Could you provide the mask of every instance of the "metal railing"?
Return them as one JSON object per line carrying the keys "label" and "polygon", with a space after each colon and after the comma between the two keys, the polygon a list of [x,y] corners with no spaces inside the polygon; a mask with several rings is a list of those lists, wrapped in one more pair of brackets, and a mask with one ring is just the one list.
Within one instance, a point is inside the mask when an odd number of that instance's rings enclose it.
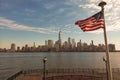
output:
{"label": "metal railing", "polygon": [[[107,71],[105,69],[101,69],[97,68],[96,69],[86,68],[55,68],[53,69],[47,69],[46,72],[47,74],[54,73],[94,73],[92,74],[97,73],[104,73]],[[38,73],[42,74],[43,73],[43,69],[27,69],[29,70],[24,70],[23,73],[26,74],[34,73]],[[113,69],[115,70],[113,71],[120,72],[120,70]]]}
{"label": "metal railing", "polygon": [[[54,79],[50,79],[50,77],[47,77],[46,80],[59,80],[59,79],[57,79],[59,77],[59,78],[62,78],[65,77],[65,75],[64,74],[70,74],[70,75],[66,75],[66,77],[68,77],[71,76],[76,78],[81,75],[71,75],[71,74],[78,74],[81,73],[84,74],[85,73],[86,74],[91,74],[90,76],[85,76],[90,78],[92,78],[92,79],[89,79],[89,80],[106,80],[101,78],[105,78],[106,75],[106,70],[105,69],[94,68],[94,69],[91,69],[91,68],[54,68],[54,69],[48,69],[46,70],[46,73],[48,76],[49,74],[63,74],[63,75],[60,76],[52,76],[51,78],[54,78]],[[38,74],[43,75],[43,69],[28,69],[28,70],[22,70],[13,75],[6,80],[15,80],[18,76],[22,74],[26,75],[25,74],[39,73]],[[120,68],[114,68],[112,69],[112,73],[119,73],[120,74]],[[91,76],[91,75],[103,74],[105,76],[100,78],[99,76]],[[114,80],[119,80],[119,79],[114,79]],[[95,78],[96,77],[96,79],[93,79],[93,77]],[[61,80],[64,80],[64,79],[61,79]],[[84,80],[87,80],[87,79],[84,79]],[[75,76],[76,76],[76,77]],[[83,78],[83,77],[82,77]],[[76,79],[77,80],[77,79]]]}
{"label": "metal railing", "polygon": [[9,80],[15,80],[15,78],[19,76],[21,74],[23,74],[22,70],[18,72],[6,79]]}

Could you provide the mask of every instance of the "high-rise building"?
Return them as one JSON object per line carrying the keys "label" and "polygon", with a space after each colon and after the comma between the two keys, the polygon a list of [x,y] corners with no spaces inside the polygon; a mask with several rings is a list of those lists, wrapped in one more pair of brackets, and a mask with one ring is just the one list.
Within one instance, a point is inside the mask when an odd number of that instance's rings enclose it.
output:
{"label": "high-rise building", "polygon": [[16,50],[16,46],[15,43],[12,43],[11,45],[11,49],[9,49],[13,52],[17,51]]}
{"label": "high-rise building", "polygon": [[21,51],[25,51],[25,48],[24,45],[21,49]]}
{"label": "high-rise building", "polygon": [[48,46],[48,42],[49,41],[45,40],[45,46]]}
{"label": "high-rise building", "polygon": [[25,51],[28,51],[28,44],[26,44],[25,47]]}
{"label": "high-rise building", "polygon": [[109,51],[115,51],[116,49],[115,48],[115,44],[109,44],[108,47],[109,47]]}
{"label": "high-rise building", "polygon": [[59,43],[57,40],[54,45],[55,51],[58,51],[56,52],[60,51],[59,48],[60,50],[59,46],[60,48]]}
{"label": "high-rise building", "polygon": [[36,51],[36,46],[34,41],[32,48],[31,46],[30,51]]}
{"label": "high-rise building", "polygon": [[92,39],[91,41],[91,45],[94,45],[94,43]]}
{"label": "high-rise building", "polygon": [[48,48],[53,48],[53,40],[48,40]]}
{"label": "high-rise building", "polygon": [[20,51],[20,47],[18,45],[17,49],[18,53]]}
{"label": "high-rise building", "polygon": [[59,45],[61,48],[62,44],[62,33],[63,32],[59,31]]}
{"label": "high-rise building", "polygon": [[82,44],[81,39],[77,44],[77,51],[81,51],[82,47]]}
{"label": "high-rise building", "polygon": [[96,48],[94,44],[93,40],[91,40],[91,44],[89,46],[89,51],[96,51],[95,48]]}
{"label": "high-rise building", "polygon": [[69,51],[68,42],[66,40],[63,44],[63,51]]}
{"label": "high-rise building", "polygon": [[68,41],[68,47],[71,48],[71,38],[69,36]]}
{"label": "high-rise building", "polygon": [[76,47],[76,44],[75,39],[72,39],[72,42],[71,47],[74,48]]}
{"label": "high-rise building", "polygon": [[35,43],[34,41],[33,48],[37,47],[35,45]]}
{"label": "high-rise building", "polygon": [[88,44],[84,42],[82,45],[82,50],[84,51],[88,51]]}

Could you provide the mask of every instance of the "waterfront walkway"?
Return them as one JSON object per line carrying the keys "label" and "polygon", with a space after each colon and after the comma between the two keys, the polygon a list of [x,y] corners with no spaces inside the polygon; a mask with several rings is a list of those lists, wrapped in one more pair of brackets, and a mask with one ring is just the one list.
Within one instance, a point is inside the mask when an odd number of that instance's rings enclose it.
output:
{"label": "waterfront walkway", "polygon": [[[83,74],[50,74],[46,76],[46,80],[106,80],[105,77],[104,77],[101,75],[97,75]],[[25,75],[22,75],[16,78],[16,80],[42,80],[42,78],[43,76],[39,74],[29,74]]]}
{"label": "waterfront walkway", "polygon": [[[46,80],[106,80],[106,76],[105,69],[50,69],[46,71]],[[42,80],[43,76],[42,73],[43,75],[43,70],[41,69],[36,69],[32,70],[25,70],[21,72],[23,73],[18,76],[17,74],[17,77],[13,77],[16,79],[15,80]],[[120,80],[120,76],[119,78],[120,73],[120,69],[113,69],[113,80]],[[14,80],[14,79],[8,79],[10,80]]]}

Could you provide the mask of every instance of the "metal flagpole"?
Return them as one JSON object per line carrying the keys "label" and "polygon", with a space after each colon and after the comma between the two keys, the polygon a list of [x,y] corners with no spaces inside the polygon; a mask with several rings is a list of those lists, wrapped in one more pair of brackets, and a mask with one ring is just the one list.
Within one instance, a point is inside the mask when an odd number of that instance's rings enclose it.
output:
{"label": "metal flagpole", "polygon": [[103,56],[103,61],[105,62],[106,70],[106,79],[108,80],[109,79],[108,76],[108,70],[107,65],[107,61]]}
{"label": "metal flagpole", "polygon": [[[107,37],[106,32],[105,21],[104,23],[104,29],[103,27],[104,35],[105,44],[106,52],[106,57],[107,63],[107,67],[108,75],[107,73],[108,79],[109,80],[113,80],[112,77],[112,72],[109,58],[109,51],[107,41]],[[107,3],[103,1],[99,3],[99,5],[102,9],[103,15],[104,18],[104,7],[106,4]]]}

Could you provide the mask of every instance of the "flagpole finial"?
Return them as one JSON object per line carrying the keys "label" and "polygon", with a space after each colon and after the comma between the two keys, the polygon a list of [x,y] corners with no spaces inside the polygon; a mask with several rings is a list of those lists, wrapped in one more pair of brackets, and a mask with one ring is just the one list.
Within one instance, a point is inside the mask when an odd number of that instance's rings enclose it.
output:
{"label": "flagpole finial", "polygon": [[102,1],[97,5],[103,7],[106,5],[106,2]]}

